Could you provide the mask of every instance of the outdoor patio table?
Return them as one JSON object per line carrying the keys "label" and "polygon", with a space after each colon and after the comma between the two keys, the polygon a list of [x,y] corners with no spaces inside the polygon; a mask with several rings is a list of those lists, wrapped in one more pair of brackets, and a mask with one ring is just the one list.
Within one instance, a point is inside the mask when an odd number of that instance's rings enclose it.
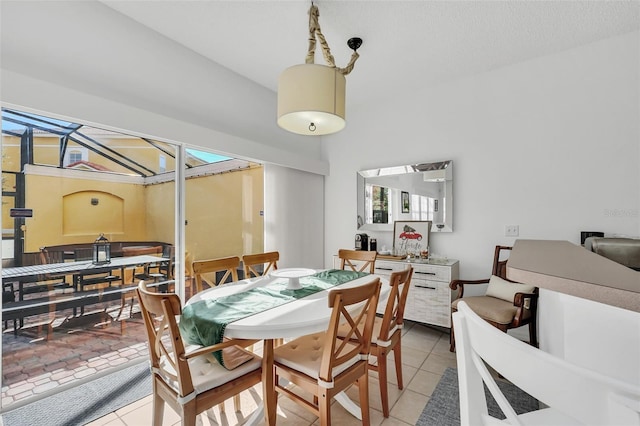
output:
{"label": "outdoor patio table", "polygon": [[19,299],[22,300],[24,283],[35,282],[39,281],[44,277],[51,279],[68,275],[74,275],[74,280],[79,280],[81,275],[86,274],[92,274],[120,269],[123,277],[125,268],[141,264],[145,264],[166,261],[166,258],[148,255],[139,255],[141,256],[119,257],[111,258],[111,263],[96,265],[89,261],[79,261],[49,264],[44,264],[27,266],[4,268],[2,270],[2,278],[3,282],[19,282]]}

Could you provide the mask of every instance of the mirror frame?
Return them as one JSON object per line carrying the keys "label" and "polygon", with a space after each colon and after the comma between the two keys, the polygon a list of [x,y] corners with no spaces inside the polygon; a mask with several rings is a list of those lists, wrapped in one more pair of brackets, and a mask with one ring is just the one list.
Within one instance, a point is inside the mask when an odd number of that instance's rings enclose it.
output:
{"label": "mirror frame", "polygon": [[[427,181],[428,175],[432,175],[433,181],[444,182],[444,203],[441,202],[444,217],[442,222],[438,222],[434,221],[431,232],[453,232],[453,160],[427,163],[420,163],[398,166],[357,171],[357,219],[356,224],[358,231],[366,230],[375,231],[393,231],[393,223],[379,224],[365,224],[364,221],[365,216],[364,212],[365,204],[365,185],[370,184],[379,185],[375,178],[380,178],[392,176],[398,177],[411,174],[424,174]],[[404,188],[391,188],[400,191]]]}

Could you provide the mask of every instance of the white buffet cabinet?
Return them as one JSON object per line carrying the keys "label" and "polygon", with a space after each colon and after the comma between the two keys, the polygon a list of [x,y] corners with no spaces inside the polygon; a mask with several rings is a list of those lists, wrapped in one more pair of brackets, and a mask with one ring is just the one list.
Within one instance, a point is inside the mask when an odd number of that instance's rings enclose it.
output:
{"label": "white buffet cabinet", "polygon": [[[410,264],[414,269],[411,285],[405,308],[404,319],[447,328],[451,328],[451,304],[456,294],[450,290],[449,283],[459,277],[459,261],[451,259],[441,259],[425,261],[419,260],[414,260],[410,262],[406,260],[397,260],[377,259],[375,265],[375,274],[389,277],[392,272],[404,270]],[[382,301],[378,306],[378,313],[383,314],[386,301]],[[340,268],[340,259],[334,255],[334,268]]]}

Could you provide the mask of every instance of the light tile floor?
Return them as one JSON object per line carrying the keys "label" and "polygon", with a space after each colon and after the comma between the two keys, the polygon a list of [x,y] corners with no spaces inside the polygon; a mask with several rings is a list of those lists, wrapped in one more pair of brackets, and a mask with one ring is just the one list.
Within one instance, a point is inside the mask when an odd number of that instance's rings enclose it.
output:
{"label": "light tile floor", "polygon": [[[392,354],[388,356],[390,417],[385,419],[382,414],[377,375],[374,371],[370,373],[370,387],[371,425],[414,425],[446,368],[456,366],[455,354],[449,351],[449,334],[417,323],[406,322],[402,343],[402,351],[404,390],[398,390]],[[218,406],[199,416],[198,425],[231,425],[242,424],[261,400],[261,384],[241,394],[242,411],[235,413],[231,399],[227,401],[225,413],[220,413]],[[142,426],[151,424],[152,408],[152,398],[148,396],[88,424],[92,426]],[[284,397],[278,399],[278,425],[319,425],[318,418]],[[335,401],[332,406],[332,422],[341,425],[359,425],[362,423],[352,416]],[[163,425],[171,426],[180,424],[180,418],[170,407],[165,406]],[[357,389],[352,388],[346,393],[357,402]]]}

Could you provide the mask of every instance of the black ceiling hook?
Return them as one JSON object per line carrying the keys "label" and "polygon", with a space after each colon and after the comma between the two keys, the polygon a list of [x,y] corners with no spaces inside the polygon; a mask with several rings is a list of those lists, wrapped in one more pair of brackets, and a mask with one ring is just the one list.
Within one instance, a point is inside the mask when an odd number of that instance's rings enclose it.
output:
{"label": "black ceiling hook", "polygon": [[362,39],[358,37],[353,37],[355,38],[350,38],[347,42],[348,47],[355,51],[362,45]]}

